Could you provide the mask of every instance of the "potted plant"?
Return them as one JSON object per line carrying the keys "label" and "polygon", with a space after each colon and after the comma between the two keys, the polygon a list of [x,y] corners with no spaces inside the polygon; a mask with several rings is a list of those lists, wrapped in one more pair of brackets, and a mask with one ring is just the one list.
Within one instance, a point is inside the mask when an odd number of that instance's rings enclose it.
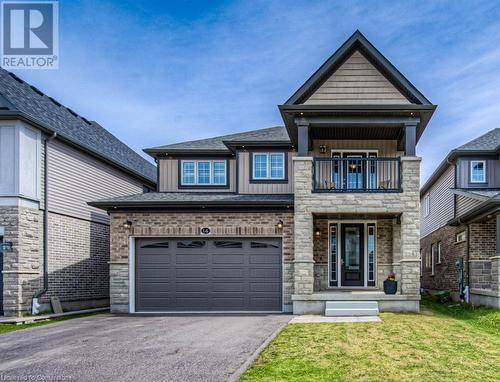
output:
{"label": "potted plant", "polygon": [[396,294],[397,290],[397,282],[395,279],[396,276],[394,272],[390,272],[386,280],[385,280],[383,284],[384,288],[384,293],[387,294]]}

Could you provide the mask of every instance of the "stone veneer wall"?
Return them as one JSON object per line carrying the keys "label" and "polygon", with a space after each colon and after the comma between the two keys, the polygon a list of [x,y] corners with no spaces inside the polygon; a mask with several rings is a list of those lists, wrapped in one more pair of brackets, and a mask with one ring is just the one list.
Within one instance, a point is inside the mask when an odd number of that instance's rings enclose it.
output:
{"label": "stone veneer wall", "polygon": [[30,312],[32,294],[40,287],[41,255],[41,246],[43,242],[42,227],[43,221],[42,212],[36,209],[21,207],[0,207],[0,226],[4,227],[4,241],[13,241],[13,250],[3,254],[3,307],[5,316],[15,316]]}
{"label": "stone veneer wall", "polygon": [[313,215],[330,213],[335,214],[401,214],[400,234],[398,239],[400,248],[397,254],[401,288],[402,294],[411,295],[419,295],[420,283],[420,199],[419,195],[420,179],[420,158],[414,157],[401,157],[402,193],[366,193],[361,195],[353,193],[312,193],[312,158],[294,157],[295,224],[295,294],[300,295],[312,294],[314,289],[313,224]]}
{"label": "stone veneer wall", "polygon": [[[271,236],[281,236],[283,243],[283,278],[284,304],[290,304],[293,291],[293,270],[294,248],[293,239],[294,221],[292,212],[224,213],[213,212],[199,213],[127,212],[111,213],[111,250],[110,273],[110,288],[111,308],[112,312],[129,312],[129,270],[128,266],[129,256],[129,237],[171,237],[196,236],[200,234],[200,227],[210,226],[212,230],[211,237],[232,236],[262,237]],[[125,219],[132,221],[132,229],[128,230],[124,229],[122,224]],[[285,223],[281,233],[276,227],[276,222],[281,219]]]}

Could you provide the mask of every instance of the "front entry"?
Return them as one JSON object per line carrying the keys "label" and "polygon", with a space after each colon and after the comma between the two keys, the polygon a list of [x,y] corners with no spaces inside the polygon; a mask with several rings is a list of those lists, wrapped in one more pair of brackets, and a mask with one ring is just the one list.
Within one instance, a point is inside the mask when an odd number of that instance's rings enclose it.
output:
{"label": "front entry", "polygon": [[329,288],[344,287],[374,287],[376,284],[376,221],[329,221],[328,269],[329,275],[328,282]]}
{"label": "front entry", "polygon": [[341,280],[342,286],[364,286],[364,224],[342,224],[341,227],[342,240],[341,263]]}

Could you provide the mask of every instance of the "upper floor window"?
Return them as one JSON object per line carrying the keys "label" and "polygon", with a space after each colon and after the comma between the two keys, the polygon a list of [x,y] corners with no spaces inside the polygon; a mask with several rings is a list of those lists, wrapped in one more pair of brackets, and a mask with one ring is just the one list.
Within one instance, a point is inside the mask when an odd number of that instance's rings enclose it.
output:
{"label": "upper floor window", "polygon": [[223,186],[227,184],[227,162],[224,160],[181,160],[181,185],[188,186],[200,186],[221,185]]}
{"label": "upper floor window", "polygon": [[253,153],[252,164],[253,162],[252,175],[253,180],[285,180],[285,153],[283,152],[278,153],[268,152],[259,152],[257,153]]}
{"label": "upper floor window", "polygon": [[476,160],[472,160],[471,162],[470,160],[470,183],[485,183],[486,181],[486,161],[482,160],[480,161]]}
{"label": "upper floor window", "polygon": [[427,217],[430,213],[430,194],[426,194],[424,198],[424,216]]}

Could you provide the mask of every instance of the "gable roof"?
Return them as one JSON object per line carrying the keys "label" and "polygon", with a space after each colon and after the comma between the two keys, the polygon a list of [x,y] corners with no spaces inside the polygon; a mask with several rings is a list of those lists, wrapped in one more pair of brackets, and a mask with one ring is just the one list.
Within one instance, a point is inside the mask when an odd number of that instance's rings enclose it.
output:
{"label": "gable roof", "polygon": [[314,91],[318,89],[334,71],[350,57],[355,50],[361,51],[368,60],[393,84],[415,104],[426,105],[431,105],[431,103],[400,71],[373,46],[359,30],[356,30],[337,51],[336,50],[305,83],[285,102],[285,105],[299,104],[304,102]]}
{"label": "gable roof", "polygon": [[213,153],[231,153],[230,147],[234,144],[285,144],[290,145],[290,140],[284,126],[277,126],[276,127],[266,128],[239,133],[192,141],[183,142],[160,146],[144,149],[145,152],[152,155],[156,153],[185,153],[194,152],[198,153],[202,152]]}
{"label": "gable roof", "polygon": [[152,183],[156,183],[156,167],[149,162],[101,126],[96,121],[89,121],[45,94],[35,87],[27,83],[12,73],[0,67],[0,118],[6,119],[17,118],[23,119],[41,129],[51,133],[56,132],[58,137],[108,162],[137,177]]}
{"label": "gable roof", "polygon": [[496,155],[500,154],[500,128],[496,128],[450,151],[426,182],[420,191],[420,195],[423,196],[445,171],[454,159],[460,156],[475,155]]}

